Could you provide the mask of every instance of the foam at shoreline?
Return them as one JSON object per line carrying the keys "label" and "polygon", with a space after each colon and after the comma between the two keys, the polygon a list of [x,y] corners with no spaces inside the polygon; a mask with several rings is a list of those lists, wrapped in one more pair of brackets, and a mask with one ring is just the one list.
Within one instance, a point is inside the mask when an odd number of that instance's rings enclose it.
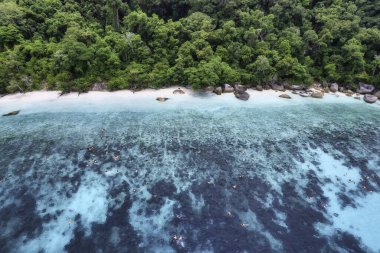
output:
{"label": "foam at shoreline", "polygon": [[[182,95],[176,95],[172,92],[178,87],[172,87],[158,90],[148,89],[137,92],[133,92],[129,90],[124,90],[113,92],[100,92],[94,91],[81,94],[75,93],[71,93],[61,96],[59,91],[36,91],[23,94],[19,93],[5,96],[0,99],[0,113],[2,114],[16,110],[22,110],[22,114],[45,112],[116,112],[134,110],[194,109],[207,110],[219,109],[225,107],[235,108],[240,107],[253,108],[263,106],[269,106],[280,107],[290,105],[299,105],[317,103],[354,103],[361,104],[365,103],[362,99],[358,100],[341,93],[331,94],[333,93],[326,94],[323,99],[304,98],[293,94],[289,91],[283,92],[277,92],[272,90],[268,90],[260,92],[255,90],[249,89],[250,98],[247,102],[236,99],[233,93],[228,93],[218,96],[210,92],[197,92],[190,89],[182,88],[186,93]],[[279,98],[279,94],[288,93],[293,98],[290,100]],[[166,97],[170,99],[165,102],[160,102],[156,101],[156,97]],[[371,106],[380,107],[380,101]]]}

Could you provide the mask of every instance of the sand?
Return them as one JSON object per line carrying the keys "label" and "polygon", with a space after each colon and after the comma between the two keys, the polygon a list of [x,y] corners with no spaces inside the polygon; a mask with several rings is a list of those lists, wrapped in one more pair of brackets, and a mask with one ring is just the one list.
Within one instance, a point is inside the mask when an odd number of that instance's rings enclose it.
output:
{"label": "sand", "polygon": [[[60,91],[38,91],[23,93],[10,94],[0,98],[0,114],[4,114],[16,110],[21,110],[20,114],[36,113],[43,112],[115,112],[133,110],[154,110],[177,109],[193,109],[208,110],[219,109],[222,107],[243,107],[252,108],[260,106],[272,106],[279,107],[291,105],[301,105],[311,103],[366,103],[362,100],[358,100],[341,93],[327,93],[323,99],[306,98],[295,95],[289,91],[283,92],[277,92],[272,90],[258,91],[251,89],[247,91],[250,95],[249,101],[243,101],[236,99],[233,93],[228,93],[218,96],[211,92],[199,92],[184,88],[180,88],[186,93],[182,95],[176,95],[172,92],[179,87],[171,87],[163,89],[148,89],[136,92],[128,90],[124,90],[113,92],[106,92],[93,91],[86,93],[71,93],[60,96]],[[293,99],[287,99],[279,98],[280,94],[289,94]],[[163,97],[170,98],[165,102],[156,101],[157,97]],[[373,106],[380,106],[380,102],[376,102]]]}

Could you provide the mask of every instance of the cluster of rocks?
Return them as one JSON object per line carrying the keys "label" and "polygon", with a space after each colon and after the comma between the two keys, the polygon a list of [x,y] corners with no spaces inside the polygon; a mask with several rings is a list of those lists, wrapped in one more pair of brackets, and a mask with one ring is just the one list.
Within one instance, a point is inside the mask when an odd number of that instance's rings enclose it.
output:
{"label": "cluster of rocks", "polygon": [[[360,82],[356,92],[353,91],[344,87],[340,87],[336,84],[334,84],[334,87],[338,87],[338,90],[343,93],[347,96],[353,97],[356,99],[361,99],[361,95],[363,95],[363,100],[368,103],[373,103],[377,102],[380,97],[380,91],[375,92],[375,88],[373,85]],[[330,90],[332,91],[331,87],[330,85]]]}
{"label": "cluster of rocks", "polygon": [[[180,88],[178,88],[172,92],[174,93],[172,94],[177,95],[181,95],[185,94],[185,91]],[[164,102],[170,99],[166,97],[157,97],[156,100],[160,102]]]}
{"label": "cluster of rocks", "polygon": [[307,97],[316,98],[320,99],[324,97],[325,93],[326,92],[322,89],[316,88],[309,88],[311,89],[303,90],[293,90],[293,92],[291,93],[298,95],[302,97]]}
{"label": "cluster of rocks", "polygon": [[[363,83],[359,83],[359,86],[356,92],[341,86],[341,88],[337,83],[333,83],[328,86],[323,86],[319,84],[312,85],[311,87],[307,88],[301,85],[291,85],[287,84],[281,85],[277,84],[273,85],[270,85],[270,88],[277,91],[292,90],[292,93],[299,95],[303,97],[322,98],[324,97],[324,94],[332,92],[333,93],[339,92],[343,93],[347,96],[349,96],[360,100],[362,95],[364,101],[368,103],[373,103],[377,102],[380,98],[380,91],[375,92],[375,87],[372,85]],[[290,98],[290,95],[283,94],[279,96],[282,98]],[[257,89],[260,91],[266,88],[258,84]],[[337,93],[336,96],[340,96]]]}
{"label": "cluster of rocks", "polygon": [[247,91],[248,88],[246,86],[238,84],[234,85],[224,84],[224,85],[214,88],[213,92],[218,95],[222,95],[222,93],[234,93],[235,97],[238,99],[246,101],[248,100],[250,96]]}
{"label": "cluster of rocks", "polygon": [[360,84],[359,82],[359,88],[358,86],[357,92],[364,95],[364,101],[368,103],[373,103],[377,102],[380,98],[380,91],[375,92],[375,88],[374,86],[370,84],[366,84],[361,82]]}
{"label": "cluster of rocks", "polygon": [[[326,93],[335,93],[340,92],[346,95],[360,100],[362,95],[364,101],[368,103],[373,103],[377,102],[380,98],[380,91],[375,92],[375,87],[372,85],[363,83],[359,83],[359,86],[356,92],[346,88],[338,85],[337,83],[333,83],[327,86],[328,85],[315,84],[310,87],[307,87],[303,85],[298,85],[290,84],[286,83],[275,83],[262,85],[258,85],[254,88],[258,91],[268,90],[272,90],[282,92],[289,90],[294,94],[303,97],[309,97],[313,98],[322,99]],[[245,101],[249,100],[250,96],[247,91],[248,87],[244,85],[237,84],[233,85],[225,84],[220,86],[214,87],[207,87],[205,91],[213,92],[218,95],[222,95],[224,93],[234,93],[235,97],[238,99]],[[179,88],[175,90],[174,89],[173,94],[178,95],[185,94],[185,91]],[[291,99],[291,96],[287,94],[282,94],[278,97],[286,99]],[[162,97],[157,97],[156,100],[162,102],[166,101],[170,98]],[[340,96],[337,93],[336,96]]]}

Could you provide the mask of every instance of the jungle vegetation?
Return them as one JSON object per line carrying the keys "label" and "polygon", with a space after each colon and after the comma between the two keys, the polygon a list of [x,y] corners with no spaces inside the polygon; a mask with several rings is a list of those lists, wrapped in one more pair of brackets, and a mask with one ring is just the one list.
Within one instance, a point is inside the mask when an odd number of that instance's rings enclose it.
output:
{"label": "jungle vegetation", "polygon": [[353,87],[360,81],[371,83],[380,88],[380,1],[376,0],[159,0],[0,0],[0,93],[22,92],[37,89],[55,89],[67,91],[88,91],[94,83],[105,82],[110,90],[168,86],[173,85],[191,85],[194,89],[226,83],[239,83],[249,85],[286,81],[291,83],[336,82]]}

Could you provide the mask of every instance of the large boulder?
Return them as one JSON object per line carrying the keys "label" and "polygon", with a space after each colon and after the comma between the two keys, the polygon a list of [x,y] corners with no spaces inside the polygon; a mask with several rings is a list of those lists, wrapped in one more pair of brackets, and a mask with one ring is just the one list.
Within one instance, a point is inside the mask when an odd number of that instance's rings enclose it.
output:
{"label": "large boulder", "polygon": [[311,97],[316,98],[323,98],[324,94],[322,91],[318,90],[314,90],[311,94]]}
{"label": "large boulder", "polygon": [[271,84],[271,88],[276,91],[285,91],[285,89],[283,85],[275,84]]}
{"label": "large boulder", "polygon": [[238,84],[234,86],[235,91],[238,92],[243,92],[247,90],[247,87],[243,85]]}
{"label": "large boulder", "polygon": [[359,83],[359,87],[357,91],[357,92],[361,94],[367,94],[372,93],[375,89],[376,88],[372,85],[370,84],[366,84],[361,82]]}
{"label": "large boulder", "polygon": [[372,103],[371,104],[376,102],[378,99],[376,96],[368,94],[367,93],[364,97],[364,101],[368,103]]}
{"label": "large boulder", "polygon": [[217,87],[214,89],[214,93],[218,95],[221,95],[222,93],[222,87]]}
{"label": "large boulder", "polygon": [[257,85],[256,88],[256,90],[261,91],[263,91],[263,86],[261,85]]}
{"label": "large boulder", "polygon": [[239,92],[235,91],[234,93],[235,97],[241,100],[244,100],[245,101],[249,99],[250,95],[245,91]]}
{"label": "large boulder", "polygon": [[339,89],[339,85],[336,83],[332,83],[330,86],[330,91],[333,92],[337,92]]}
{"label": "large boulder", "polygon": [[157,97],[156,100],[160,102],[164,102],[168,100],[170,98],[162,97]]}
{"label": "large boulder", "polygon": [[173,94],[178,95],[185,94],[185,92],[180,88],[179,88],[175,90],[174,89]]}
{"label": "large boulder", "polygon": [[14,116],[18,114],[19,114],[20,110],[16,110],[18,111],[13,111],[5,114],[1,116]]}
{"label": "large boulder", "polygon": [[291,99],[291,98],[292,97],[287,94],[282,94],[279,96],[280,98]]}
{"label": "large boulder", "polygon": [[380,98],[380,91],[379,91],[374,94],[379,100]]}
{"label": "large boulder", "polygon": [[223,87],[223,93],[231,93],[235,91],[233,87],[232,86],[228,84],[224,84]]}

